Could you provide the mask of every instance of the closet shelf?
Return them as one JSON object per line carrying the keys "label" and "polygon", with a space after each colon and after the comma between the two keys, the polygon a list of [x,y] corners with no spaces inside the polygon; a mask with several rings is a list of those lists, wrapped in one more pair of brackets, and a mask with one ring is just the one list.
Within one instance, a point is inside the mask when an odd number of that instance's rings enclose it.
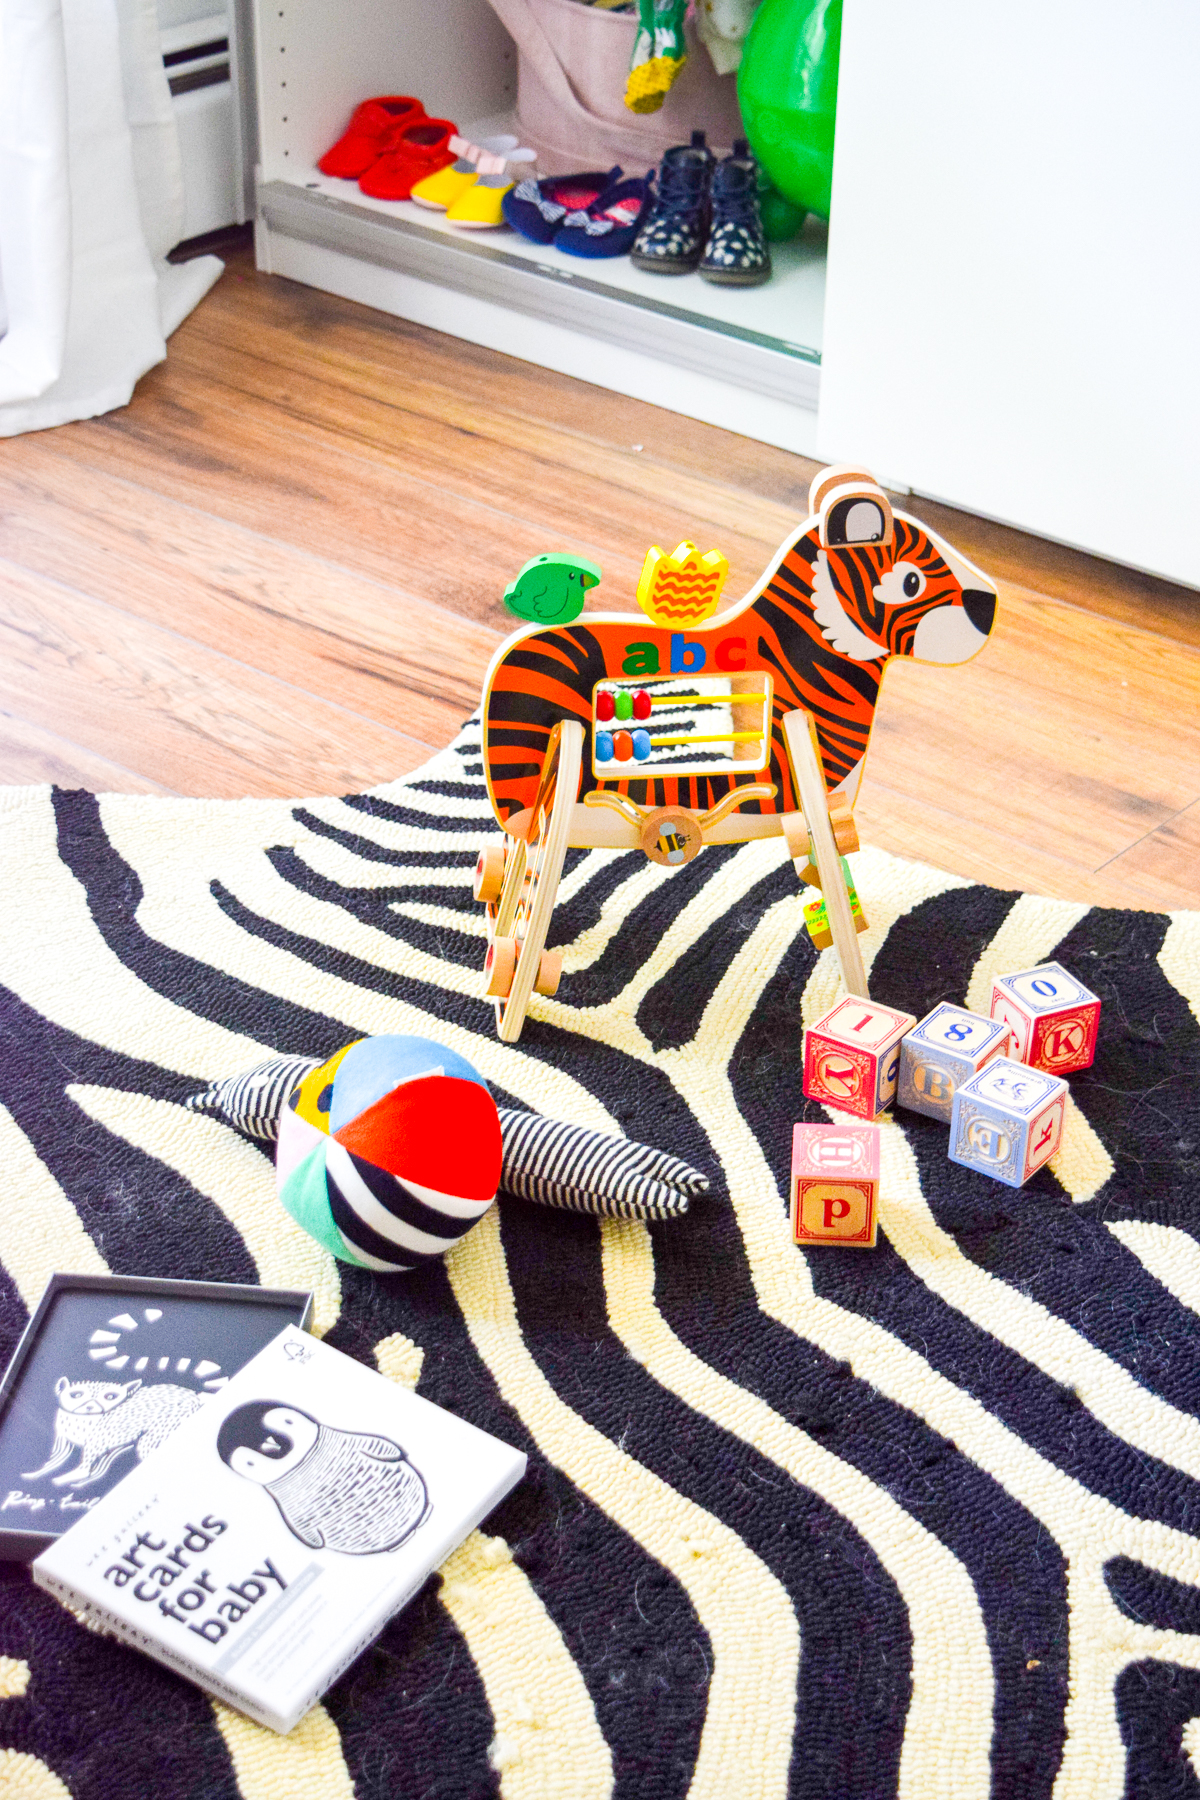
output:
{"label": "closet shelf", "polygon": [[585,261],[530,242],[509,231],[469,234],[450,225],[440,214],[410,202],[376,201],[311,169],[258,186],[259,217],[272,233],[373,264],[474,300],[487,302],[704,376],[807,409],[816,409],[824,290],[824,232],[818,225],[791,244],[773,246],[774,276],[764,287],[749,290],[714,286],[696,274],[667,278],[637,269],[627,258]]}

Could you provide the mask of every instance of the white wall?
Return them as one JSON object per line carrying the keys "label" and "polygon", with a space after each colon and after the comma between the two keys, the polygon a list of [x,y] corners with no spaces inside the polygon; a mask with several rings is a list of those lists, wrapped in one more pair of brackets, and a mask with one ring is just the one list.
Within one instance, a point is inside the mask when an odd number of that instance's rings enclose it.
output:
{"label": "white wall", "polygon": [[156,0],[157,13],[160,29],[165,30],[209,17],[226,10],[219,0]]}
{"label": "white wall", "polygon": [[1014,0],[1002,8],[944,0],[845,0],[818,442],[823,456],[858,460],[917,490],[1176,579],[1200,585],[1200,105],[1200,6],[1193,0]]}
{"label": "white wall", "polygon": [[341,133],[354,107],[363,99],[380,94],[413,94],[422,100],[428,114],[462,121],[505,109],[515,96],[515,59],[512,44],[485,0],[281,0],[260,0],[255,9],[262,172],[265,180],[290,178],[295,170],[311,167]]}

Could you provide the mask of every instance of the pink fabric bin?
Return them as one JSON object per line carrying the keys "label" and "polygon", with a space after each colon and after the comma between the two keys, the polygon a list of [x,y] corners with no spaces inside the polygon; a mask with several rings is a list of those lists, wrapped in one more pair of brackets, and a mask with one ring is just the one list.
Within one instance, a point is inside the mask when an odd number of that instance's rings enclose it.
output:
{"label": "pink fabric bin", "polygon": [[537,151],[542,172],[557,173],[622,163],[628,175],[642,175],[670,146],[688,142],[693,129],[704,129],[714,149],[726,149],[743,133],[734,75],[718,77],[689,19],[687,24],[688,60],[658,113],[636,115],[623,105],[625,86],[637,23],[637,14],[617,14],[569,0],[488,0],[516,43],[518,52],[518,115],[522,140]]}

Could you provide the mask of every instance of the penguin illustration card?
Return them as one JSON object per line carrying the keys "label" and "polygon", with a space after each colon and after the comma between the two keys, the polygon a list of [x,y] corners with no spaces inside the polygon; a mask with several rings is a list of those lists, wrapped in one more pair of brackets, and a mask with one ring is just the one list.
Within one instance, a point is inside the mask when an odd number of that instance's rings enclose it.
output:
{"label": "penguin illustration card", "polygon": [[306,1325],[311,1309],[311,1294],[244,1285],[57,1273],[52,1275],[0,1385],[0,1557],[28,1562],[100,1500],[130,1470],[161,1445],[178,1425],[224,1390],[232,1376],[289,1324]]}
{"label": "penguin illustration card", "polygon": [[286,1329],[37,1559],[33,1580],[275,1731],[288,1731],[525,1473],[525,1455],[292,1326]]}

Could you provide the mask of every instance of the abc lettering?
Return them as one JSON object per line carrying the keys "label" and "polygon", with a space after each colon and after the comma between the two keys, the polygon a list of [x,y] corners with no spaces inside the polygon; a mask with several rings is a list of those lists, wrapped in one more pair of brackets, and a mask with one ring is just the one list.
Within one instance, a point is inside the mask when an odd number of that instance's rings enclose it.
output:
{"label": "abc lettering", "polygon": [[[672,673],[697,673],[706,667],[708,654],[707,646],[701,641],[690,641],[680,632],[670,636],[670,668]],[[622,667],[623,674],[634,676],[647,676],[660,674],[661,662],[659,645],[651,640],[627,642]],[[746,668],[747,642],[743,636],[729,636],[719,640],[714,647],[714,662],[717,669],[726,672],[742,671]]]}
{"label": "abc lettering", "polygon": [[959,1043],[970,1036],[973,1028],[964,1021],[953,1021],[946,1028],[943,1035],[948,1039]]}
{"label": "abc lettering", "polygon": [[1034,980],[1031,984],[1032,991],[1043,996],[1051,996],[1057,994],[1057,987],[1046,979]]}
{"label": "abc lettering", "polygon": [[824,1226],[826,1230],[830,1230],[836,1220],[844,1219],[850,1213],[850,1203],[847,1199],[834,1196],[825,1198],[823,1202],[824,1214]]}

